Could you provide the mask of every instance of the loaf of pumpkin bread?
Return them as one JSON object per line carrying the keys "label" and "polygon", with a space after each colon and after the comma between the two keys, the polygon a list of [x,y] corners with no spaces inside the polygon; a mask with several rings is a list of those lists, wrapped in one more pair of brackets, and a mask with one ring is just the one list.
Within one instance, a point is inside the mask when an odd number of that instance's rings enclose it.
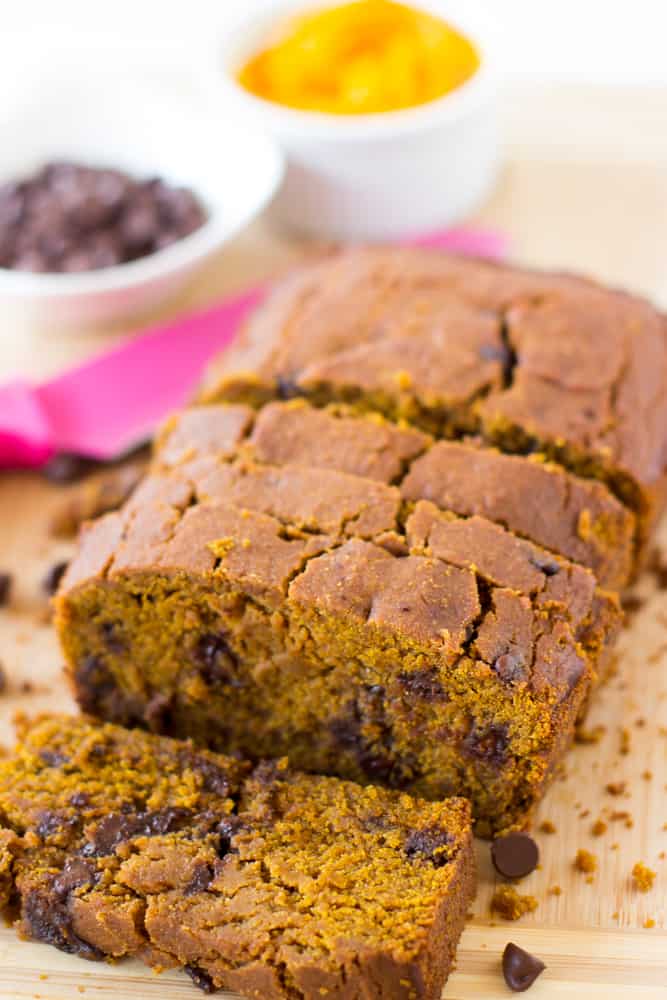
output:
{"label": "loaf of pumpkin bread", "polygon": [[[170,422],[161,437],[152,472],[124,508],[88,526],[57,598],[57,624],[77,698],[86,711],[116,722],[143,726],[253,758],[287,755],[299,769],[384,784],[435,800],[453,794],[470,797],[478,831],[487,836],[525,823],[573,735],[575,723],[610,650],[619,619],[617,600],[595,577],[613,585],[628,576],[635,520],[601,484],[579,478],[549,462],[502,454],[477,442],[437,443],[426,432],[373,415],[318,409],[298,400],[270,403],[258,412],[238,403],[197,408]],[[525,474],[524,497],[539,489],[550,518],[523,504],[521,482]],[[478,462],[482,471],[465,491],[465,468]],[[450,461],[442,448],[462,449],[462,461]],[[505,462],[513,470],[502,487]]]}

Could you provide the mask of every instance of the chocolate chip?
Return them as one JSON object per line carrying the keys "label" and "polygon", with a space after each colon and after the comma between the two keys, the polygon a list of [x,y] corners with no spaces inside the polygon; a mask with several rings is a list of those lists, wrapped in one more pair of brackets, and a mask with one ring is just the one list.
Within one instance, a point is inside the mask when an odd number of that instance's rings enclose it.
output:
{"label": "chocolate chip", "polygon": [[90,797],[88,793],[80,791],[72,794],[69,800],[70,805],[75,808],[84,808],[90,804]]}
{"label": "chocolate chip", "polygon": [[94,884],[97,878],[97,873],[94,866],[80,858],[72,858],[67,860],[62,871],[55,879],[53,883],[53,891],[59,896],[63,897],[70,893],[73,889],[78,888],[86,884]]}
{"label": "chocolate chip", "polygon": [[38,812],[35,830],[36,834],[44,841],[55,834],[75,825],[75,820],[71,819],[56,811],[46,809]]}
{"label": "chocolate chip", "polygon": [[42,473],[49,481],[59,484],[65,484],[74,483],[90,473],[95,467],[97,463],[88,457],[70,452],[61,452],[54,455],[42,468]]}
{"label": "chocolate chip", "polygon": [[[91,654],[87,654],[76,668],[75,676],[77,701],[83,711],[126,726],[141,725],[145,724],[144,713],[146,705],[144,701],[125,692],[119,687],[113,673],[102,657]],[[98,752],[105,752],[102,747]]]}
{"label": "chocolate chip", "polygon": [[491,859],[497,872],[507,878],[522,878],[533,872],[539,862],[539,851],[536,843],[528,834],[520,832],[512,832],[493,841],[491,845]]}
{"label": "chocolate chip", "polygon": [[[331,719],[328,727],[336,746],[355,755],[357,764],[363,775],[372,782],[378,782],[394,788],[403,788],[410,784],[417,772],[415,756],[408,752],[396,753],[391,725],[387,717],[385,703],[385,688],[381,685],[367,685],[360,689],[356,699],[348,705],[347,714]],[[366,734],[370,728],[376,734],[371,741]]]}
{"label": "chocolate chip", "polygon": [[540,959],[510,942],[506,946],[503,953],[502,964],[504,979],[509,989],[515,992],[527,991],[546,967]]}
{"label": "chocolate chip", "polygon": [[191,810],[170,807],[159,811],[133,814],[112,813],[100,820],[82,850],[82,854],[87,857],[111,855],[119,844],[139,836],[153,836],[162,835],[179,829],[192,817]]}
{"label": "chocolate chip", "polygon": [[144,712],[144,719],[147,726],[150,731],[156,733],[161,733],[168,732],[170,727],[171,713],[173,698],[171,696],[160,693],[156,693],[149,700],[146,705]]}
{"label": "chocolate chip", "polygon": [[108,650],[112,653],[118,654],[126,651],[126,643],[122,635],[122,627],[121,623],[113,621],[109,621],[101,624],[100,629],[103,643]]}
{"label": "chocolate chip", "polygon": [[194,965],[185,965],[184,969],[195,985],[201,989],[204,993],[211,994],[215,991],[213,981],[209,974]]}
{"label": "chocolate chip", "polygon": [[434,826],[421,830],[413,831],[406,841],[404,850],[407,857],[413,859],[417,857],[421,857],[429,861],[437,868],[442,867],[451,860],[451,853],[449,849],[454,841],[452,835],[442,828]]}
{"label": "chocolate chip", "polygon": [[39,757],[49,766],[58,767],[69,761],[69,757],[65,754],[59,751],[53,751],[44,749],[39,751]]}
{"label": "chocolate chip", "polygon": [[561,567],[556,560],[552,560],[540,558],[532,556],[530,560],[533,565],[542,572],[545,576],[550,577],[557,575],[560,571]]}
{"label": "chocolate chip", "polygon": [[200,671],[203,680],[208,684],[223,684],[238,688],[242,683],[237,674],[238,662],[233,652],[230,648],[224,636],[220,634],[208,633],[199,637],[195,646],[195,657],[201,666]]}
{"label": "chocolate chip", "polygon": [[57,591],[60,583],[69,565],[68,561],[59,561],[52,566],[48,571],[43,580],[42,585],[44,592],[52,597]]}
{"label": "chocolate chip", "polygon": [[239,816],[234,815],[230,815],[220,822],[218,826],[219,839],[217,852],[219,857],[223,858],[229,854],[232,850],[232,845],[234,836],[244,829],[245,825]]}
{"label": "chocolate chip", "polygon": [[191,878],[184,889],[185,896],[190,896],[205,891],[212,881],[214,876],[212,867],[205,863],[198,863],[195,867]]}
{"label": "chocolate chip", "polygon": [[47,943],[65,952],[96,960],[104,958],[104,952],[80,938],[73,930],[71,916],[67,903],[67,895],[64,900],[56,891],[29,890],[22,898],[22,917],[30,935],[33,939]]}
{"label": "chocolate chip", "polygon": [[492,668],[502,681],[508,683],[526,680],[527,672],[523,656],[516,653],[508,652],[498,657],[492,664]]}
{"label": "chocolate chip", "polygon": [[298,397],[302,394],[297,383],[292,379],[281,376],[276,377],[276,386],[278,398],[282,400],[287,400]]}
{"label": "chocolate chip", "polygon": [[432,667],[425,667],[406,672],[402,672],[398,675],[398,679],[405,692],[410,695],[428,701],[444,700],[446,696],[436,669]]}
{"label": "chocolate chip", "polygon": [[6,607],[9,602],[12,583],[12,576],[8,573],[0,572],[0,608]]}
{"label": "chocolate chip", "polygon": [[502,766],[506,761],[506,752],[509,741],[508,729],[506,724],[493,724],[480,729],[475,725],[463,741],[463,746],[472,756],[497,767]]}
{"label": "chocolate chip", "polygon": [[202,755],[186,750],[179,753],[179,762],[181,767],[191,769],[201,776],[204,790],[224,798],[229,794],[229,781],[228,774],[217,764]]}

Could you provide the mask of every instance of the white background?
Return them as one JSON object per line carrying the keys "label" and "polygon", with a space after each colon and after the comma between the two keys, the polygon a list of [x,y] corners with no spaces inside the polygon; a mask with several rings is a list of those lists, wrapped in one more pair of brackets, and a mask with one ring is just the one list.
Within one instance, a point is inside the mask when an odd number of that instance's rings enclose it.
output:
{"label": "white background", "polygon": [[[504,67],[509,76],[645,85],[667,84],[667,0],[469,0],[487,4],[500,25]],[[272,0],[113,0],[104,3],[98,0],[0,0],[0,57],[4,44],[14,58],[17,54],[15,31],[48,30],[69,33],[82,30],[103,32],[108,35],[148,40],[177,39],[193,46],[220,30],[237,15]]]}

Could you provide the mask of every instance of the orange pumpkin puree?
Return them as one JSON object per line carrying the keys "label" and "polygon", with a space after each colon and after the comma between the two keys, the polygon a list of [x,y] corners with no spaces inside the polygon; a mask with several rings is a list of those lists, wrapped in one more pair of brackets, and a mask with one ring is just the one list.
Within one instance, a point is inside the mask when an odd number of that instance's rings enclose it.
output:
{"label": "orange pumpkin puree", "polygon": [[291,108],[337,114],[363,114],[396,110],[416,106],[443,96],[467,81],[479,67],[479,55],[472,42],[445,21],[425,11],[387,0],[354,0],[338,6],[308,12],[280,26],[267,45],[244,65],[238,75],[239,83],[254,95]]}

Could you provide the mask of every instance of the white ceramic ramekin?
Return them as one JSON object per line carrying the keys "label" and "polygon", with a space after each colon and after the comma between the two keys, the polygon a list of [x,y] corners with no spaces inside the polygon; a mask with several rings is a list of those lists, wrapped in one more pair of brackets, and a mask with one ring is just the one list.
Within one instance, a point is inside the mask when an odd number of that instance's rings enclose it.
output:
{"label": "white ceramic ramekin", "polygon": [[132,323],[179,292],[198,267],[265,207],[281,181],[284,157],[269,137],[220,119],[219,110],[178,53],[110,43],[97,39],[56,44],[52,39],[41,43],[33,38],[20,47],[21,58],[10,66],[0,67],[2,102],[0,109],[0,184],[28,175],[48,161],[68,159],[96,165],[121,168],[138,177],[163,176],[169,183],[190,187],[204,203],[209,220],[196,232],[159,252],[130,263],[78,274],[36,274],[0,268],[0,337],[14,337],[26,332],[79,332]]}
{"label": "white ceramic ramekin", "polygon": [[[474,41],[481,57],[481,66],[469,81],[443,98],[406,110],[359,116],[340,116],[292,110],[253,96],[236,82],[235,73],[245,60],[260,48],[276,23],[305,8],[319,5],[311,0],[278,0],[237,22],[218,46],[218,68],[229,107],[245,121],[259,126],[279,143],[287,156],[287,172],[271,213],[289,227],[321,238],[381,240],[402,237],[457,222],[466,217],[491,189],[499,164],[497,109],[498,86],[493,58],[494,29],[485,12],[472,0],[405,0],[445,18]],[[336,0],[324,0],[319,6],[332,5]]]}

